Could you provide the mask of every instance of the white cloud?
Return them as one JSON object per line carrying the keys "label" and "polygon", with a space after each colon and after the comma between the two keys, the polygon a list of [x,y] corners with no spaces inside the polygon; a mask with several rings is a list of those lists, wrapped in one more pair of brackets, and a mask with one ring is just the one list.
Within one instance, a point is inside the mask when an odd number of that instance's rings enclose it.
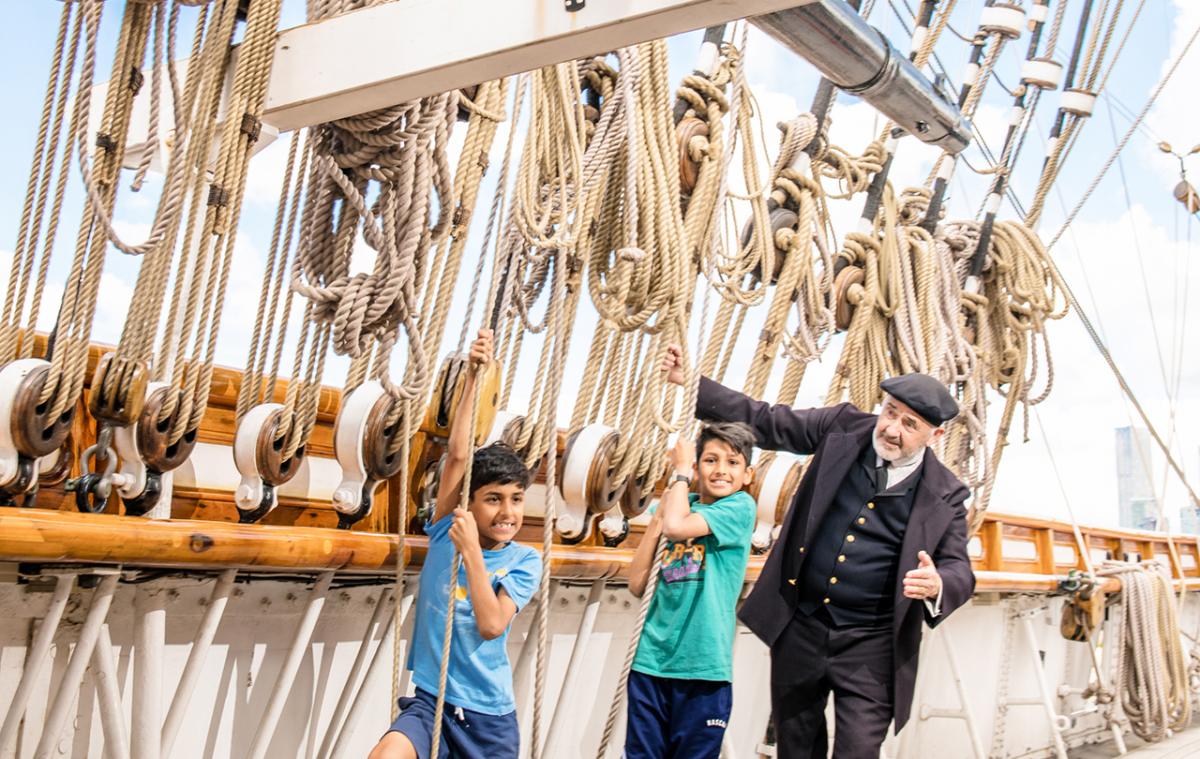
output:
{"label": "white cloud", "polygon": [[[1172,145],[1177,152],[1185,153],[1194,145],[1200,144],[1200,136],[1194,127],[1200,120],[1200,105],[1195,96],[1197,76],[1200,72],[1200,43],[1194,43],[1172,78],[1159,96],[1146,118],[1146,123],[1155,134]],[[1200,25],[1200,4],[1187,0],[1173,0],[1174,18],[1171,23],[1170,46],[1155,77],[1145,80],[1145,90],[1132,102],[1125,101],[1127,106],[1137,111],[1157,86],[1173,62],[1182,52],[1188,40]],[[1142,141],[1138,152],[1164,180],[1174,183],[1178,179],[1179,165],[1175,159],[1159,152],[1147,141]]]}
{"label": "white cloud", "polygon": [[291,134],[284,134],[253,157],[248,166],[245,193],[245,198],[248,208],[255,208],[255,212],[264,212],[277,206],[287,162],[291,140]]}

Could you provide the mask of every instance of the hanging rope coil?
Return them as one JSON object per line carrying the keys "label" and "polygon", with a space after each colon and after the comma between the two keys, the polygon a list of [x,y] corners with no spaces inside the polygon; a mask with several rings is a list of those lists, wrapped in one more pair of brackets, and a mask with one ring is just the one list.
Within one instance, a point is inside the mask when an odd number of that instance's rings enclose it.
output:
{"label": "hanging rope coil", "polygon": [[1134,733],[1147,742],[1159,741],[1190,725],[1192,710],[1188,671],[1185,661],[1175,599],[1167,569],[1160,561],[1152,560],[1136,564],[1112,561],[1104,562],[1098,569],[1097,576],[1119,578],[1122,586],[1119,602],[1122,610],[1118,649],[1116,684],[1118,705],[1129,719]]}

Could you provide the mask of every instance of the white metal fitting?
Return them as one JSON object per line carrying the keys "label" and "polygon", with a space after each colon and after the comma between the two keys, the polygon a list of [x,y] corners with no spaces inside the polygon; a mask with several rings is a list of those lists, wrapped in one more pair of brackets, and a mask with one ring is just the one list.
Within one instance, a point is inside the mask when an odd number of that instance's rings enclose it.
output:
{"label": "white metal fitting", "polygon": [[[113,484],[117,486],[117,492],[124,499],[132,499],[142,495],[146,488],[148,471],[142,459],[137,440],[137,431],[140,421],[136,423],[114,429],[113,443],[121,463],[118,471],[113,480]],[[155,505],[144,515],[148,518],[169,518],[172,491],[173,477],[171,471],[160,475],[161,492]],[[146,386],[145,399],[149,399],[159,389],[171,387],[167,382],[151,382]]]}
{"label": "white metal fitting", "polygon": [[1016,39],[1020,37],[1025,25],[1025,12],[1022,7],[1008,3],[999,3],[984,8],[980,17],[979,29],[986,34],[997,34],[1009,39]]}
{"label": "white metal fitting", "polygon": [[1061,86],[1063,74],[1063,65],[1051,58],[1033,58],[1023,62],[1021,72],[1021,80],[1023,84],[1035,86],[1048,91],[1056,90]]}
{"label": "white metal fitting", "polygon": [[566,537],[576,537],[584,529],[591,500],[589,486],[592,481],[593,468],[598,465],[607,467],[607,462],[596,461],[607,441],[618,434],[612,427],[594,422],[585,426],[576,434],[562,462],[562,474],[560,487],[565,511],[556,521],[557,530]]}
{"label": "white metal fitting", "polygon": [[364,383],[345,396],[335,424],[334,440],[335,456],[342,469],[342,480],[333,493],[332,504],[337,511],[347,514],[354,514],[362,504],[362,491],[368,480],[363,451],[363,442],[370,414],[376,403],[386,392],[378,381],[371,380]]}
{"label": "white metal fitting", "polygon": [[604,537],[614,540],[621,538],[627,532],[627,523],[619,507],[615,507],[604,514],[598,525],[601,533]]}
{"label": "white metal fitting", "polygon": [[1059,107],[1066,112],[1084,118],[1089,117],[1093,114],[1097,98],[1096,94],[1090,91],[1082,89],[1067,89],[1061,93]]}
{"label": "white metal fitting", "polygon": [[776,454],[775,458],[765,467],[765,471],[759,470],[755,475],[763,477],[757,501],[757,513],[755,529],[752,534],[752,545],[755,550],[766,551],[773,543],[776,533],[775,519],[780,499],[784,497],[783,491],[788,475],[796,462],[795,458],[786,454]]}
{"label": "white metal fitting", "polygon": [[233,446],[233,455],[241,480],[235,491],[235,504],[240,511],[253,511],[259,508],[264,496],[264,484],[257,462],[257,445],[263,428],[270,420],[272,415],[283,408],[282,404],[274,403],[258,404],[250,409],[238,423]]}
{"label": "white metal fitting", "polygon": [[48,365],[45,360],[29,358],[11,361],[0,370],[0,486],[9,485],[19,474],[19,453],[12,435],[12,414],[17,392],[28,375],[35,370]]}

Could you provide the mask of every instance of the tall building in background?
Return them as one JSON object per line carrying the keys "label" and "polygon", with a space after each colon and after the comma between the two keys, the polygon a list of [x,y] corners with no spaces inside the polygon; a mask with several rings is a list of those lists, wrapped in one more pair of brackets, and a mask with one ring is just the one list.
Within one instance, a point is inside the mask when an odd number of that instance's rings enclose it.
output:
{"label": "tall building in background", "polygon": [[[1185,495],[1185,504],[1180,511],[1180,522],[1179,531],[1191,535],[1200,535],[1200,510],[1191,504],[1190,500]],[[1196,452],[1200,453],[1200,446]]]}
{"label": "tall building in background", "polygon": [[1147,466],[1151,461],[1150,439],[1147,430],[1129,426],[1115,429],[1117,475],[1120,525],[1127,528],[1140,529],[1154,529],[1156,522],[1156,509],[1153,490]]}
{"label": "tall building in background", "polygon": [[1184,533],[1190,535],[1200,535],[1200,510],[1190,505],[1183,506],[1180,510],[1178,532]]}

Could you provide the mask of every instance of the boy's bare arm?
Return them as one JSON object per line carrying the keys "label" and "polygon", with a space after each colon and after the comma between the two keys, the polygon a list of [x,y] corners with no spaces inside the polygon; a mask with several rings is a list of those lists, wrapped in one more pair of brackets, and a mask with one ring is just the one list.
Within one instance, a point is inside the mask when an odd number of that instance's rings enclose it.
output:
{"label": "boy's bare arm", "polygon": [[[683,482],[673,477],[662,497],[659,510],[662,516],[662,533],[670,540],[678,542],[701,537],[711,532],[708,524],[702,515],[692,512],[688,498],[688,490]],[[693,471],[696,458],[694,442],[681,435],[669,455],[677,473],[688,474]]]}
{"label": "boy's bare arm", "polygon": [[431,522],[436,523],[459,506],[463,481],[468,461],[472,454],[471,408],[474,398],[477,370],[491,361],[492,351],[492,330],[480,330],[478,337],[471,347],[463,389],[463,395],[451,424],[445,459],[439,481],[435,509]]}
{"label": "boy's bare arm", "polygon": [[647,527],[645,532],[631,562],[629,573],[629,590],[636,597],[641,598],[646,587],[656,548],[662,533],[662,520],[661,513],[656,511]]}
{"label": "boy's bare arm", "polygon": [[515,603],[502,587],[498,592],[492,588],[478,538],[478,528],[472,513],[458,508],[454,514],[454,523],[450,530],[450,537],[461,554],[467,576],[469,596],[474,612],[477,629],[485,640],[495,639],[504,633],[517,610]]}
{"label": "boy's bare arm", "polygon": [[669,485],[660,505],[663,523],[663,534],[671,541],[679,542],[697,538],[710,534],[711,530],[707,521],[701,514],[692,512],[688,497],[688,490],[681,481]]}

